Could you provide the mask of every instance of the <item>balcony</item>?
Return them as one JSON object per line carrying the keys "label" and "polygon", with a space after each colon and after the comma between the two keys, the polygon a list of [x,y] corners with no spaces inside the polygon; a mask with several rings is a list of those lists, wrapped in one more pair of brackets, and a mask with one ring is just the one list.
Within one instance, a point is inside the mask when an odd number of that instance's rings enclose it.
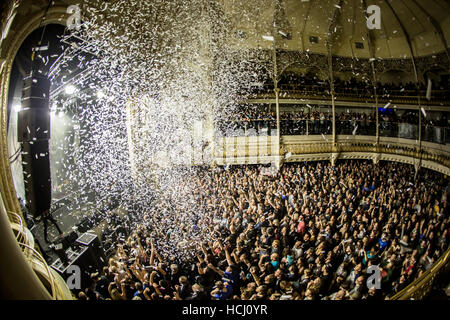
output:
{"label": "balcony", "polygon": [[[450,100],[450,90],[432,90],[430,100],[426,99],[427,90],[422,89],[418,91],[409,89],[379,90],[378,88],[377,93],[378,104],[382,107],[388,103],[408,106],[417,105],[420,97],[421,105],[440,106],[446,106]],[[331,101],[332,98],[329,86],[306,84],[308,85],[282,84],[279,87],[280,91],[279,98],[285,100],[321,101]],[[376,103],[374,92],[372,87],[362,88],[352,88],[336,87],[334,95],[336,104],[343,103],[372,104]],[[266,85],[261,88],[255,88],[248,97],[249,102],[275,99],[274,85]]]}
{"label": "balcony", "polygon": [[277,133],[276,122],[271,118],[251,121],[226,121],[218,124],[216,135],[215,160],[217,164],[249,164],[304,161],[347,159],[365,159],[395,161],[426,167],[450,175],[450,127],[422,126],[422,137],[419,141],[419,126],[410,123],[384,122],[379,122],[379,136],[376,135],[376,122],[372,121],[346,120],[336,122],[336,139],[332,139],[332,120],[280,120],[281,133],[279,143]]}

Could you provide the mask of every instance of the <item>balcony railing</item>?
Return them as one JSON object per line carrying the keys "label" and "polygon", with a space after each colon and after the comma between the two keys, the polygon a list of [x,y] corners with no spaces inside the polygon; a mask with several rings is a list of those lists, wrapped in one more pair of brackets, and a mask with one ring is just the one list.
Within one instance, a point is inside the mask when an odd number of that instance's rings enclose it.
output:
{"label": "balcony railing", "polygon": [[[328,86],[312,85],[279,84],[280,92],[280,98],[289,99],[331,99],[331,93]],[[402,90],[396,89],[383,91],[378,89],[377,94],[379,103],[389,103],[387,102],[402,104],[417,104],[419,97],[424,102],[427,94],[426,90]],[[374,93],[372,88],[349,88],[335,87],[335,100],[340,101],[366,102],[375,103]],[[433,90],[431,96],[431,100],[426,100],[428,105],[440,105],[450,100],[450,90]],[[275,94],[273,85],[268,85],[253,91],[249,98],[260,99],[275,99]]]}
{"label": "balcony railing", "polygon": [[[260,135],[272,135],[276,130],[276,120],[272,119],[258,119],[242,121],[237,120],[223,121],[217,123],[216,135],[220,137],[251,136]],[[312,120],[294,119],[286,120],[280,120],[281,136],[304,135],[327,135],[332,134],[332,121],[328,119],[320,120]],[[415,124],[391,121],[379,121],[379,136],[417,140],[419,139],[419,126]],[[336,135],[351,135],[376,136],[376,121],[370,120],[336,120]],[[425,123],[422,127],[422,141],[443,144],[450,143],[450,127],[436,126]]]}
{"label": "balcony railing", "polygon": [[438,259],[430,269],[426,271],[418,278],[411,283],[405,288],[401,291],[394,295],[390,300],[420,300],[426,297],[430,292],[435,284],[439,282],[439,278],[444,275],[450,273],[450,246],[445,253]]}

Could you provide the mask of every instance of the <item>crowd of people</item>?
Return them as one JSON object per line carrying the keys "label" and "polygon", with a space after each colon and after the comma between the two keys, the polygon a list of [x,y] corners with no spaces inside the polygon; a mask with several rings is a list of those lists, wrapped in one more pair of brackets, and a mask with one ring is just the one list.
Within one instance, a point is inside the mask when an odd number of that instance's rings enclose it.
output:
{"label": "crowd of people", "polygon": [[[264,132],[269,135],[276,130],[276,113],[254,105],[237,107],[226,119],[217,122],[217,134],[221,136],[239,136],[260,134]],[[308,105],[302,108],[280,112],[281,135],[315,135],[332,133],[332,118],[331,107],[322,107]],[[387,108],[379,108],[379,135],[384,136],[418,139],[419,111],[405,111],[398,115],[395,109]],[[338,108],[336,114],[336,133],[347,135],[355,134],[362,135],[376,135],[376,112],[359,112]],[[422,140],[440,143],[445,142],[448,129],[447,115],[443,114],[438,119],[422,116]]]}
{"label": "crowd of people", "polygon": [[[184,188],[189,189],[177,203],[172,202],[174,194],[165,196],[146,212],[141,212],[137,225],[127,239],[119,240],[116,254],[109,259],[109,264],[91,276],[91,285],[78,293],[78,299],[145,300],[328,300],[389,299],[430,268],[447,249],[450,238],[450,218],[448,214],[450,187],[448,177],[422,168],[415,180],[414,168],[409,165],[389,162],[343,161],[334,166],[327,162],[297,163],[285,164],[278,173],[269,174],[260,166],[243,166],[208,168],[197,168],[189,182],[184,181]],[[369,285],[370,270],[375,266],[380,272],[379,285]],[[191,236],[189,243],[175,243],[172,239],[183,239],[183,235]],[[173,255],[174,247],[186,254]]]}
{"label": "crowd of people", "polygon": [[[278,86],[283,91],[301,92],[307,95],[330,95],[330,83],[326,80],[321,80],[314,74],[301,75],[293,73],[285,73],[280,76]],[[377,82],[376,86],[378,96],[383,97],[406,97],[417,96],[418,90],[421,96],[426,97],[428,82],[420,82],[418,88],[415,82],[402,82],[398,83],[388,82]],[[334,86],[335,94],[340,95],[356,95],[360,97],[367,97],[374,94],[372,81],[364,81],[353,77],[347,80],[334,77]],[[438,81],[432,80],[432,87],[431,98],[444,100],[448,100],[449,96],[449,86],[448,81]],[[273,92],[274,87],[272,83],[265,86],[254,88],[253,93],[258,93]]]}

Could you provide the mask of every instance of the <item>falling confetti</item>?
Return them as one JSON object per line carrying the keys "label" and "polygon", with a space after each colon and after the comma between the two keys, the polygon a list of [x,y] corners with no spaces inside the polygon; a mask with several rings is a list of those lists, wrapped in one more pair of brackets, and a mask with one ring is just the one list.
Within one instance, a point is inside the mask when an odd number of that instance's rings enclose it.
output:
{"label": "falling confetti", "polygon": [[[210,127],[218,119],[226,118],[255,83],[264,83],[269,76],[261,57],[253,51],[232,49],[225,45],[231,32],[222,11],[209,6],[207,0],[180,1],[131,1],[119,0],[112,3],[93,1],[83,6],[83,27],[64,36],[62,40],[71,45],[59,67],[69,71],[72,62],[86,74],[70,84],[80,89],[74,93],[81,102],[71,121],[78,127],[79,137],[69,135],[60,151],[64,153],[61,167],[68,168],[59,179],[68,181],[67,188],[90,190],[95,194],[95,200],[79,199],[72,206],[95,205],[101,212],[114,199],[125,209],[136,213],[134,220],[137,227],[147,214],[152,222],[156,244],[165,255],[183,257],[191,254],[188,248],[177,244],[211,239],[210,231],[202,223],[209,211],[204,199],[205,195],[197,193],[201,185],[194,167],[184,167],[193,155],[191,136],[195,122]],[[71,95],[59,94],[52,103],[64,109],[72,103]],[[77,150],[76,164],[69,161],[73,157],[73,150]],[[167,235],[166,231],[174,227],[178,230]],[[267,36],[266,40],[273,41],[273,36]],[[62,78],[64,84],[69,78]],[[87,53],[93,58],[86,59]]]}

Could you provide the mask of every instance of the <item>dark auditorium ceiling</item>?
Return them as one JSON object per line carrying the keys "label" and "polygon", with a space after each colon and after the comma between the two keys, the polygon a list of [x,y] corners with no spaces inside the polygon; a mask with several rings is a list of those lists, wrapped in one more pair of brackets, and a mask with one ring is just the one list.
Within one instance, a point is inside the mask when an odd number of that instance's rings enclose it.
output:
{"label": "dark auditorium ceiling", "polygon": [[[327,40],[331,40],[333,55],[363,58],[372,58],[369,42],[369,37],[376,58],[409,58],[412,50],[414,56],[423,56],[446,51],[450,42],[450,1],[446,0],[215,0],[222,8],[230,30],[229,46],[236,48],[255,48],[270,49],[274,47],[285,50],[304,51],[315,53],[327,54]],[[366,17],[365,8],[375,4],[381,8],[381,29],[369,30],[366,25]],[[39,7],[44,11],[49,1],[44,0],[21,0],[17,18],[26,17],[28,12]],[[70,0],[55,0],[54,5],[75,4],[81,2]],[[274,37],[274,41],[267,40],[267,36]],[[90,0],[80,1],[84,4]]]}
{"label": "dark auditorium ceiling", "polygon": [[[446,0],[297,0],[222,0],[228,17],[233,22],[234,32],[245,35],[240,38],[236,37],[229,42],[233,45],[251,47],[272,48],[273,42],[262,39],[262,35],[274,35],[272,25],[276,24],[279,30],[275,36],[276,46],[285,50],[307,51],[327,54],[326,42],[328,33],[330,29],[335,33],[332,49],[334,55],[367,58],[371,57],[368,44],[369,31],[366,25],[366,16],[364,8],[374,4],[379,6],[381,10],[381,29],[370,30],[376,58],[395,58],[410,57],[408,37],[415,56],[422,56],[444,51],[444,38],[448,48],[450,41],[450,2]],[[317,37],[318,43],[310,43],[310,37]],[[356,48],[356,42],[362,43],[363,49]],[[287,34],[291,34],[289,39],[285,39]],[[335,24],[330,28],[333,22],[335,17]]]}

